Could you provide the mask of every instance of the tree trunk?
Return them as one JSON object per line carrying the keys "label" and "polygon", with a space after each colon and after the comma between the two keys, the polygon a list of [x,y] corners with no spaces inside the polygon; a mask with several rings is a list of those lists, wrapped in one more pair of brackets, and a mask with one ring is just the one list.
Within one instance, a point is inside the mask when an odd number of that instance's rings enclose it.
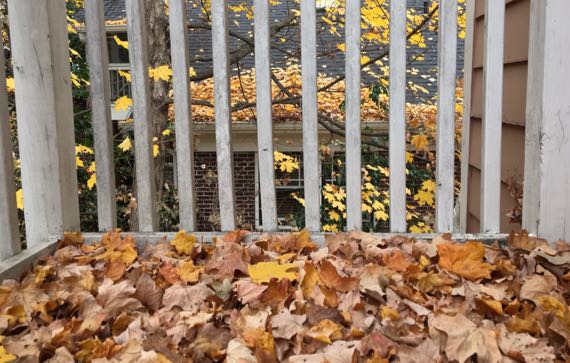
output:
{"label": "tree trunk", "polygon": [[[168,33],[169,29],[169,25],[166,5],[164,0],[145,0],[145,4],[148,28],[148,39],[149,59],[150,67],[155,68],[165,65],[171,65],[170,55],[169,38]],[[160,201],[164,184],[165,164],[165,158],[166,154],[164,145],[162,132],[167,128],[168,118],[168,108],[170,103],[169,90],[169,82],[162,80],[156,81],[152,78],[150,83],[152,104],[152,118],[154,130],[154,134],[158,139],[157,143],[160,148],[160,154],[155,157],[155,170],[158,199]]]}

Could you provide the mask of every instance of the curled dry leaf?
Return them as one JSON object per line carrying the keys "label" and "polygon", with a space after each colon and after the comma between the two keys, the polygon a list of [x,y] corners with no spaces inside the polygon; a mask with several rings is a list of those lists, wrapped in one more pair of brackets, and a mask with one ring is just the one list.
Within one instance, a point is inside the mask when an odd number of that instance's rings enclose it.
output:
{"label": "curled dry leaf", "polygon": [[244,231],[231,232],[213,246],[204,244],[197,250],[193,237],[181,231],[172,242],[164,240],[148,246],[139,254],[133,238],[113,230],[96,243],[85,244],[81,235],[67,236],[53,256],[44,257],[18,281],[6,280],[0,286],[0,354],[0,359],[26,361],[165,362],[355,362],[540,362],[570,360],[570,311],[567,301],[570,292],[564,275],[570,275],[570,249],[564,241],[550,246],[524,235],[510,244],[488,247],[476,242],[454,243],[449,235],[429,241],[398,237],[388,241],[360,232],[328,236],[327,247],[316,250],[308,232],[262,236],[248,244],[242,244]]}

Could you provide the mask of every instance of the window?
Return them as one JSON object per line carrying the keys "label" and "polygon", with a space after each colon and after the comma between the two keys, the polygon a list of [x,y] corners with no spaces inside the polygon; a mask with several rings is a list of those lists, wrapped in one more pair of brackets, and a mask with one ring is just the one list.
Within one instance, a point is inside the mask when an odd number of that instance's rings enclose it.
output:
{"label": "window", "polygon": [[118,45],[114,38],[116,36],[122,41],[128,41],[126,32],[107,32],[107,44],[110,64],[129,64],[129,57],[128,50]]}
{"label": "window", "polygon": [[336,5],[336,0],[317,0],[316,3],[317,10],[318,9],[324,9],[330,7],[332,7]]}

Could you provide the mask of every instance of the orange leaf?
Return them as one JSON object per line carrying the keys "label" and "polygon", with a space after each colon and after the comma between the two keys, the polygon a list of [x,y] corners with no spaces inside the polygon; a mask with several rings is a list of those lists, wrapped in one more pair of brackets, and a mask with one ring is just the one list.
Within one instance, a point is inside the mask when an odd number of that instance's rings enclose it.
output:
{"label": "orange leaf", "polygon": [[485,248],[483,244],[475,241],[470,241],[465,244],[444,243],[437,246],[439,257],[439,266],[447,270],[470,280],[475,280],[491,277],[491,273],[495,268],[491,265],[482,261],[485,254]]}

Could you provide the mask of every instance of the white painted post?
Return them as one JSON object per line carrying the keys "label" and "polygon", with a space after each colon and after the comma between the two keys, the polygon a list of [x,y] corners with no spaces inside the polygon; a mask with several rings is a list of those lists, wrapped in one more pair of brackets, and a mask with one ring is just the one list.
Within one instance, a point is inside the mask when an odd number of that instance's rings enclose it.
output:
{"label": "white painted post", "polygon": [[271,67],[270,25],[270,5],[268,0],[255,0],[254,6],[255,16],[254,26],[255,36],[255,57],[256,79],[257,111],[257,128],[259,167],[259,177],[263,231],[277,231],[277,210],[275,184],[274,159],[273,151],[272,112]]}
{"label": "white painted post", "polygon": [[61,237],[64,231],[72,231],[79,230],[79,214],[74,145],[73,110],[72,106],[67,26],[64,0],[10,0],[8,4],[10,16],[10,25],[15,81],[17,85],[16,98],[19,145],[25,208],[27,243],[29,247],[37,246],[51,237]]}
{"label": "white painted post", "polygon": [[570,105],[568,101],[567,89],[570,79],[570,24],[567,20],[567,15],[570,10],[570,2],[563,0],[531,0],[531,5],[526,122],[524,193],[523,206],[523,227],[552,242],[558,239],[570,240]]}
{"label": "white painted post", "polygon": [[406,160],[405,156],[406,150],[406,120],[405,116],[406,80],[406,3],[401,1],[390,1],[390,96],[389,119],[390,195],[390,232],[406,232],[407,227],[406,218]]}
{"label": "white painted post", "polygon": [[177,165],[180,224],[180,228],[191,231],[196,230],[195,186],[194,177],[194,164],[193,143],[190,95],[191,94],[189,72],[188,30],[186,25],[187,19],[187,9],[185,0],[170,0],[169,7],[171,52],[173,73],[173,81],[175,116]]}
{"label": "white painted post", "polygon": [[505,6],[504,1],[486,0],[485,17],[485,37],[484,70],[483,113],[482,158],[481,193],[481,233],[500,232],[501,165],[502,104],[503,82],[503,51]]}
{"label": "white painted post", "polygon": [[110,104],[110,91],[108,57],[103,3],[98,0],[86,0],[85,5],[85,15],[87,42],[87,57],[89,65],[91,94],[93,134],[95,151],[96,167],[97,207],[98,226],[100,231],[108,231],[116,228],[117,222],[113,144],[113,133]]}
{"label": "white painted post", "polygon": [[234,230],[236,225],[233,165],[233,156],[231,140],[231,110],[230,89],[229,85],[230,77],[228,46],[228,35],[227,0],[211,0],[213,55],[215,111],[217,164],[221,227],[222,231],[229,231]]}
{"label": "white painted post", "polygon": [[466,5],[466,20],[464,62],[463,105],[462,132],[461,155],[461,185],[459,201],[459,233],[466,233],[467,225],[467,217],[468,211],[467,207],[468,191],[469,154],[470,140],[471,101],[472,74],[473,56],[474,27],[475,19],[475,0],[467,0]]}
{"label": "white painted post", "polygon": [[320,232],[320,209],[321,201],[319,155],[318,124],[317,85],[316,26],[316,3],[312,0],[301,0],[301,58],[302,80],[302,103],[303,137],[304,192],[305,208],[305,227],[312,232]]}
{"label": "white painted post", "polygon": [[137,192],[138,216],[139,230],[143,232],[157,231],[158,227],[157,199],[154,170],[153,141],[152,108],[150,94],[148,67],[149,69],[146,21],[144,5],[144,1],[134,0],[126,0],[126,10],[128,25],[129,54],[131,75],[131,85],[134,109],[135,153]]}
{"label": "white painted post", "polygon": [[361,130],[360,113],[361,91],[360,48],[360,38],[361,16],[360,1],[347,1],[346,4],[345,34],[346,54],[346,94],[345,98],[346,120],[346,186],[347,230],[359,230],[362,228],[361,163]]}
{"label": "white painted post", "polygon": [[438,233],[451,232],[453,228],[454,186],[454,161],[455,139],[455,104],[457,31],[457,0],[441,0],[440,4],[439,15],[438,54],[438,105],[436,167],[437,178],[436,189],[436,224]]}
{"label": "white painted post", "polygon": [[[16,192],[14,180],[14,161],[13,156],[8,101],[6,84],[5,63],[3,53],[0,56],[0,233],[2,240],[0,247],[0,262],[13,256],[21,251],[16,199]],[[3,43],[0,39],[0,45],[3,49]]]}

